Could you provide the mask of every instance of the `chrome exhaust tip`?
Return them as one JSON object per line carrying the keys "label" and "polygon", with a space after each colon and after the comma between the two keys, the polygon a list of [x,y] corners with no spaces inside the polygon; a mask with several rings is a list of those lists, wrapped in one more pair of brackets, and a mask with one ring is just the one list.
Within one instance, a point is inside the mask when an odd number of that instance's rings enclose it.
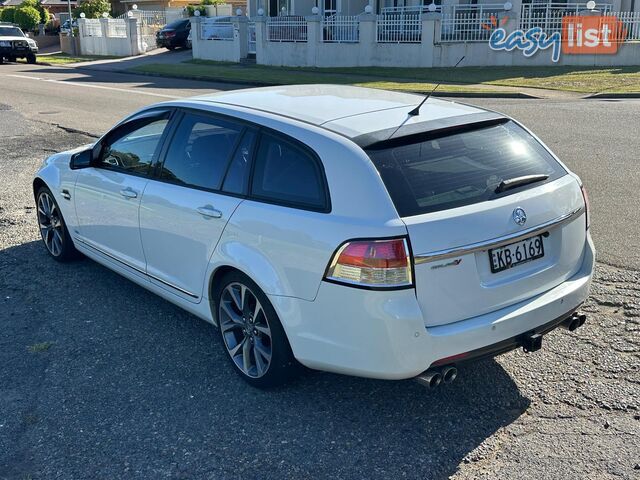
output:
{"label": "chrome exhaust tip", "polygon": [[457,368],[452,366],[448,366],[443,368],[441,373],[442,377],[442,382],[446,384],[452,383],[457,377],[458,373]]}
{"label": "chrome exhaust tip", "polygon": [[424,372],[416,377],[415,376],[415,380],[422,385],[427,387],[431,389],[435,388],[441,384],[442,380],[442,375],[437,371],[429,370]]}

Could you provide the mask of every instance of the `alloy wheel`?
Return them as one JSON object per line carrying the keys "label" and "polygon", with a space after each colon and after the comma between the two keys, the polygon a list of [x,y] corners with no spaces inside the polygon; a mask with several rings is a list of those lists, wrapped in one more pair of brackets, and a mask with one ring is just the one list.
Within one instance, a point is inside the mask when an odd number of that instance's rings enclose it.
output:
{"label": "alloy wheel", "polygon": [[48,192],[43,192],[39,194],[37,206],[38,212],[37,212],[39,227],[44,243],[51,254],[56,257],[60,256],[63,251],[64,228],[61,216],[57,205]]}
{"label": "alloy wheel", "polygon": [[266,313],[255,294],[250,288],[240,282],[235,282],[226,286],[221,295],[218,313],[219,323],[226,349],[237,367],[246,375],[253,378],[262,377],[268,371],[272,357],[271,331]]}

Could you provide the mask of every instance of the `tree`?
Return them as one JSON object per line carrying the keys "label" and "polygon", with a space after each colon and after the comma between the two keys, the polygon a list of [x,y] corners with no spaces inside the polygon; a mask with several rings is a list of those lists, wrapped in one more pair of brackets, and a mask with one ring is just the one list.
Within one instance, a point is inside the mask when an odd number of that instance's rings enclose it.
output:
{"label": "tree", "polygon": [[16,8],[14,7],[5,7],[0,10],[0,21],[4,22],[13,23],[14,23],[14,19]]}
{"label": "tree", "polygon": [[40,14],[36,8],[29,6],[24,7],[19,7],[15,12],[14,19],[14,23],[18,23],[19,27],[26,31],[31,31],[35,30],[41,19]]}
{"label": "tree", "polygon": [[74,17],[78,17],[80,13],[84,13],[87,18],[101,18],[103,13],[109,13],[111,8],[111,3],[107,0],[86,0],[79,4],[79,5],[73,12]]}
{"label": "tree", "polygon": [[23,0],[19,7],[31,7],[37,9],[40,15],[40,23],[45,24],[45,25],[49,22],[50,18],[49,11],[42,5],[40,1],[36,0]]}

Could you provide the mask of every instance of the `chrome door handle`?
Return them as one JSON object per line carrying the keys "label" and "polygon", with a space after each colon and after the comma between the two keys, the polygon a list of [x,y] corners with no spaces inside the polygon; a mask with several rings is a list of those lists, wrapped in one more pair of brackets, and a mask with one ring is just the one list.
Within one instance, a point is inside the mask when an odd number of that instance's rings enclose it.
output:
{"label": "chrome door handle", "polygon": [[205,205],[207,206],[198,207],[197,210],[201,215],[208,217],[216,218],[220,218],[222,217],[222,213],[221,211],[216,209],[209,205]]}
{"label": "chrome door handle", "polygon": [[126,188],[121,190],[120,189],[120,193],[123,197],[130,198],[136,198],[138,195],[138,193],[129,187]]}

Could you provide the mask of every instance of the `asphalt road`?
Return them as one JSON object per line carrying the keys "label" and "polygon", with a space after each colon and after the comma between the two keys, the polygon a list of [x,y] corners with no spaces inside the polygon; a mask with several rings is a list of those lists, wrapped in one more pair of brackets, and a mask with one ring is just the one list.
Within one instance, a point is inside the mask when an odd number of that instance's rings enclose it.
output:
{"label": "asphalt road", "polygon": [[166,98],[210,92],[216,85],[160,79],[34,66],[3,65],[0,69],[0,378],[0,478],[331,478],[638,478],[640,471],[640,278],[635,210],[638,206],[637,129],[640,102],[471,100],[510,113],[534,129],[587,183],[592,197],[594,233],[601,258],[591,298],[584,310],[591,316],[586,327],[572,334],[560,330],[546,337],[543,351],[528,355],[519,351],[464,367],[454,384],[429,392],[412,381],[384,382],[311,372],[287,387],[263,393],[247,386],[229,369],[212,327],[87,259],[65,265],[50,261],[39,241],[30,186],[33,173],[47,154],[91,141],[90,135],[99,134],[133,109]]}

